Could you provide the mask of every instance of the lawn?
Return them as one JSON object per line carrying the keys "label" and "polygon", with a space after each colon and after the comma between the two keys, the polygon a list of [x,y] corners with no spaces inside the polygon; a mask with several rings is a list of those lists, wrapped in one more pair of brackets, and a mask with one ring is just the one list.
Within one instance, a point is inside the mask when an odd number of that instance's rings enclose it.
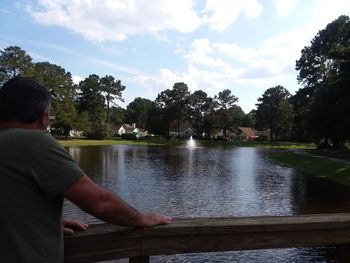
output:
{"label": "lawn", "polygon": [[167,145],[177,145],[180,143],[176,141],[171,141],[162,139],[146,140],[123,140],[119,138],[114,138],[101,140],[79,139],[69,139],[57,138],[61,145],[65,147],[76,146],[87,146],[108,145],[148,145],[152,146],[152,145],[156,146]]}
{"label": "lawn", "polygon": [[337,182],[345,184],[350,185],[350,165],[334,161],[319,158],[295,153],[291,152],[281,152],[269,155],[270,159],[274,161],[285,165],[290,166],[302,172],[315,176],[322,177],[326,177]]}
{"label": "lawn", "polygon": [[[57,137],[58,141],[65,147],[74,146],[85,146],[108,145],[145,145],[168,146],[173,146],[186,145],[186,140],[166,139],[161,138],[157,137],[143,140],[123,140],[119,138],[113,138],[101,140],[75,139],[70,138],[66,139],[61,137]],[[281,149],[314,149],[316,145],[311,144],[288,142],[263,142],[253,141],[249,142],[241,141],[226,141],[204,140],[196,140],[198,146],[213,146],[211,147],[219,146],[225,146],[248,147],[261,147]]]}

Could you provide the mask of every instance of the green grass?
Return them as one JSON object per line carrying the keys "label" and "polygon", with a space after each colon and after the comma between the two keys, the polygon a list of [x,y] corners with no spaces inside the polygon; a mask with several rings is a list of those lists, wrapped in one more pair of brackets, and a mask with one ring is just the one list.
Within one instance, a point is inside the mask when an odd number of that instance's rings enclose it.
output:
{"label": "green grass", "polygon": [[311,154],[324,156],[328,157],[337,158],[341,159],[350,160],[350,149],[346,148],[342,149],[316,149],[308,151],[311,153]]}
{"label": "green grass", "polygon": [[[122,140],[119,138],[112,138],[101,140],[75,139],[66,139],[62,137],[56,137],[61,144],[66,147],[73,146],[86,146],[109,145],[139,145],[162,146],[177,146],[186,144],[186,140],[180,140],[172,139],[170,140],[157,137],[145,140]],[[201,140],[197,140],[198,145],[211,147],[220,146],[248,147],[261,147],[281,149],[314,149],[316,145],[312,144],[284,142],[260,142],[254,141],[250,142],[238,141],[219,141]]]}
{"label": "green grass", "polygon": [[315,145],[311,143],[307,143],[287,142],[269,142],[249,141],[199,141],[200,144],[204,146],[227,146],[248,147],[261,147],[265,148],[284,149],[315,149]]}
{"label": "green grass", "polygon": [[109,145],[145,145],[154,146],[175,145],[179,145],[179,142],[165,140],[161,139],[149,140],[123,140],[119,138],[106,139],[102,140],[77,139],[69,139],[57,138],[61,145],[65,147],[76,146],[88,146]]}
{"label": "green grass", "polygon": [[344,184],[350,185],[350,165],[337,162],[320,158],[303,155],[298,154],[290,152],[282,152],[280,153],[275,153],[270,155],[269,158],[274,161],[283,164],[290,166],[304,173],[319,177],[326,177],[337,182]]}

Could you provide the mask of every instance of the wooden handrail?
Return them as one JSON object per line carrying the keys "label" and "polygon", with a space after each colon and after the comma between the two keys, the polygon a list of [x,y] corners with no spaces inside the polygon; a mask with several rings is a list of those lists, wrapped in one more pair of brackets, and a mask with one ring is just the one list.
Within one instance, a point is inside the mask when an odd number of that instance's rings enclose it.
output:
{"label": "wooden handrail", "polygon": [[231,251],[261,249],[322,246],[338,246],[342,262],[350,262],[350,213],[340,213],[338,214],[318,214],[291,216],[272,216],[221,218],[209,218],[175,219],[172,224],[150,228],[129,228],[105,224],[91,225],[88,231],[80,232],[65,238],[65,262],[69,263],[84,262],[92,262],[123,258],[130,258],[130,262],[148,262],[149,256],[205,252]]}

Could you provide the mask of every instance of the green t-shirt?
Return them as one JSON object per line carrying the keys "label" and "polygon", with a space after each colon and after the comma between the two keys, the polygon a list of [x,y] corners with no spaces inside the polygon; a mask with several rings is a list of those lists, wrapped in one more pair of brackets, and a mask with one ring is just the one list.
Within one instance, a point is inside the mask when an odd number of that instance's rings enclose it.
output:
{"label": "green t-shirt", "polygon": [[60,144],[45,131],[17,129],[5,129],[0,131],[0,251],[0,262],[22,262],[39,263],[43,262],[58,263],[63,262],[62,206],[64,190],[81,177],[84,173]]}

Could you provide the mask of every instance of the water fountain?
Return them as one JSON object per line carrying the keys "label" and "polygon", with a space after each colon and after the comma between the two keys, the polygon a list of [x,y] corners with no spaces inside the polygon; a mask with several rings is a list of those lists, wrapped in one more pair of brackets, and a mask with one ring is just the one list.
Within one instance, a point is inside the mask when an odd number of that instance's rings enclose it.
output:
{"label": "water fountain", "polygon": [[188,148],[192,148],[196,147],[196,143],[192,136],[190,136],[190,138],[187,142],[187,146]]}

